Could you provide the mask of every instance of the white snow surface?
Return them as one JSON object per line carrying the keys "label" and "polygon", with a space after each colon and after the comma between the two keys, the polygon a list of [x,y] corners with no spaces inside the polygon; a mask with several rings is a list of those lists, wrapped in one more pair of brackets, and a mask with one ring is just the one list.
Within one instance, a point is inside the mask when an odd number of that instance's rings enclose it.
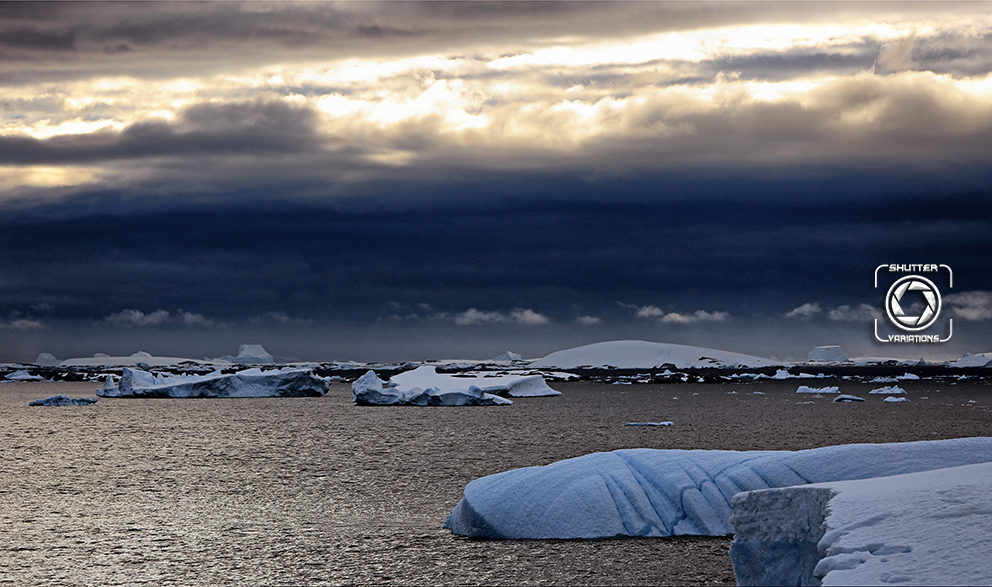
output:
{"label": "white snow surface", "polygon": [[97,390],[96,395],[106,397],[176,398],[295,397],[320,396],[328,391],[330,383],[328,379],[314,375],[311,369],[288,368],[263,371],[257,368],[244,370],[233,374],[224,374],[219,371],[205,375],[175,375],[155,374],[126,367],[119,382],[115,384],[112,378],[108,378],[105,387]]}
{"label": "white snow surface", "polygon": [[586,366],[596,368],[612,367],[630,369],[649,369],[672,363],[676,368],[727,367],[746,367],[751,368],[784,365],[780,362],[739,353],[676,344],[641,341],[612,341],[593,344],[555,352],[533,362],[529,366],[542,368],[553,367],[568,369]]}
{"label": "white snow surface", "polygon": [[992,514],[992,463],[980,463],[899,475],[745,492],[733,498],[733,522],[737,532],[730,551],[739,585],[873,585],[894,584],[923,585],[992,585],[992,535],[989,531]]}
{"label": "white snow surface", "polygon": [[743,451],[631,449],[595,453],[542,466],[517,469],[477,479],[465,486],[463,497],[448,516],[444,526],[459,535],[501,539],[603,538],[619,536],[732,535],[731,500],[737,493],[759,489],[896,475],[962,465],[992,462],[992,438],[968,438],[907,443],[842,445],[799,451]]}
{"label": "white snow surface", "polygon": [[471,386],[476,386],[486,393],[494,395],[504,393],[511,397],[532,397],[561,395],[561,393],[550,388],[541,375],[518,375],[478,372],[474,373],[438,374],[435,366],[422,366],[390,377],[390,383],[401,389],[419,388],[424,389],[437,388],[443,392],[454,391],[465,391]]}
{"label": "white snow surface", "polygon": [[[352,384],[353,393],[352,398],[356,404],[366,405],[469,406],[494,405],[512,405],[512,401],[483,391],[479,386],[471,385],[458,389],[441,389],[437,387],[409,387],[396,383],[392,378],[388,383],[379,379],[372,369]],[[427,377],[426,373],[409,377],[410,381],[415,381],[420,377]],[[433,367],[426,368],[437,377]]]}
{"label": "white snow surface", "polygon": [[836,345],[824,346],[816,347],[808,353],[808,360],[812,362],[846,362],[850,360],[841,350],[840,346]]}

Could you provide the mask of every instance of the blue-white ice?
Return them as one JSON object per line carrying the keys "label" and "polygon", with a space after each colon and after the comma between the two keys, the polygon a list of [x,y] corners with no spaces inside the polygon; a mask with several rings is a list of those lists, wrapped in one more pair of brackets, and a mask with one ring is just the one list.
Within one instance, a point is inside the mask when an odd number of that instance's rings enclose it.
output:
{"label": "blue-white ice", "polygon": [[257,368],[226,375],[219,371],[206,375],[178,375],[156,374],[135,369],[125,368],[120,381],[116,383],[109,378],[104,388],[97,390],[96,395],[106,397],[184,398],[245,397],[299,397],[324,395],[328,391],[330,382],[325,378],[314,375],[310,369],[299,369],[287,368],[264,371]]}
{"label": "blue-white ice", "polygon": [[[374,372],[370,370],[352,384],[353,394],[352,399],[356,404],[363,405],[469,406],[502,405],[512,404],[512,401],[486,392],[476,385],[466,385],[456,389],[441,389],[437,387],[407,387],[392,380],[388,383],[379,379]],[[431,366],[430,373],[434,372]]]}
{"label": "blue-white ice", "polygon": [[992,463],[982,463],[900,475],[753,491],[739,494],[733,498],[733,522],[736,532],[730,551],[739,585],[863,585],[902,584],[915,585],[992,585],[992,534],[989,521],[992,516]]}
{"label": "blue-white ice", "polygon": [[477,479],[465,487],[463,498],[450,513],[444,525],[457,535],[502,539],[601,538],[620,536],[731,535],[731,500],[738,492],[822,482],[878,477],[992,461],[992,438],[969,438],[908,443],[843,445],[800,451],[747,451],[629,449],[587,455],[542,466],[517,469]]}
{"label": "blue-white ice", "polygon": [[12,373],[8,374],[5,378],[12,381],[20,381],[43,380],[44,378],[39,375],[32,375],[26,370],[19,370]]}
{"label": "blue-white ice", "polygon": [[86,406],[95,404],[98,400],[98,398],[70,398],[64,395],[57,395],[41,400],[36,400],[29,403],[29,406]]}

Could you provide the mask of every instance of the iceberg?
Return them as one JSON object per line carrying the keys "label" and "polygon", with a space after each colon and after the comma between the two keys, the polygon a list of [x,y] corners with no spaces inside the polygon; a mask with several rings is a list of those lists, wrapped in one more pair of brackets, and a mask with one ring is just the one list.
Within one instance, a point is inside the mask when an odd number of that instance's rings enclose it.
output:
{"label": "iceberg", "polygon": [[972,354],[965,352],[961,358],[949,364],[953,367],[983,367],[992,366],[992,353],[984,353]]}
{"label": "iceberg", "polygon": [[70,398],[64,395],[58,395],[42,400],[31,401],[28,406],[83,406],[95,404],[98,400],[98,398]]}
{"label": "iceberg", "polygon": [[243,344],[239,346],[239,351],[237,357],[227,355],[214,360],[234,364],[272,364],[274,361],[274,357],[266,351],[261,345],[255,344]]}
{"label": "iceberg", "polygon": [[532,397],[561,395],[561,393],[550,388],[541,375],[512,375],[485,373],[469,374],[437,374],[435,366],[421,366],[415,369],[392,376],[390,382],[395,383],[397,388],[408,389],[418,387],[423,389],[436,388],[446,391],[464,391],[470,386],[476,386],[486,393],[495,395],[504,394],[513,397]]}
{"label": "iceberg", "polygon": [[722,368],[744,367],[751,368],[783,365],[782,363],[768,359],[738,353],[684,345],[638,341],[613,341],[597,343],[552,353],[543,358],[529,363],[531,367],[571,369],[580,367],[603,368],[611,367],[629,369],[649,369],[666,365],[673,365],[678,369],[711,367]]}
{"label": "iceberg", "polygon": [[325,395],[331,383],[325,378],[314,375],[310,369],[287,368],[265,371],[256,368],[225,375],[219,371],[205,375],[173,375],[155,374],[125,367],[120,381],[116,384],[109,375],[104,388],[97,390],[96,395],[104,397],[161,398],[281,397],[309,397]]}
{"label": "iceberg", "polygon": [[352,402],[361,405],[474,406],[493,405],[508,405],[514,403],[504,398],[487,393],[477,386],[471,385],[461,389],[450,389],[442,390],[436,387],[431,387],[425,390],[419,387],[402,387],[391,379],[388,383],[379,379],[371,369],[352,384],[353,393]]}
{"label": "iceberg", "polygon": [[508,351],[507,352],[491,360],[495,361],[518,361],[522,360],[522,355]]}
{"label": "iceberg", "polygon": [[869,394],[893,395],[902,394],[906,394],[906,391],[902,388],[898,386],[887,386],[875,389],[874,389],[869,392]]}
{"label": "iceberg", "polygon": [[450,513],[444,525],[455,534],[494,539],[549,539],[604,538],[621,536],[732,535],[731,500],[738,493],[751,490],[886,476],[964,465],[992,462],[992,438],[966,438],[949,440],[883,444],[852,444],[797,451],[747,451],[628,449],[586,455],[541,466],[517,469],[477,479],[465,486],[463,497]]}
{"label": "iceberg", "polygon": [[733,522],[736,532],[729,551],[739,585],[876,585],[896,583],[914,585],[992,585],[992,536],[988,531],[992,505],[992,463],[980,463],[892,476],[744,492],[733,497]]}
{"label": "iceberg", "polygon": [[44,377],[37,375],[32,375],[26,370],[19,370],[9,374],[4,377],[8,380],[15,381],[20,381],[43,380]]}
{"label": "iceberg", "polygon": [[50,353],[40,353],[36,359],[35,364],[39,366],[46,366],[51,367],[58,366],[61,362]]}
{"label": "iceberg", "polygon": [[862,398],[857,396],[845,394],[840,394],[831,401],[838,403],[849,403],[862,402],[865,400]]}
{"label": "iceberg", "polygon": [[835,386],[831,386],[820,388],[813,388],[803,385],[804,386],[799,386],[796,393],[823,394],[828,394],[839,393],[839,387]]}
{"label": "iceberg", "polygon": [[850,360],[841,350],[839,345],[833,345],[829,346],[824,346],[816,347],[808,353],[808,361],[813,362],[846,362]]}

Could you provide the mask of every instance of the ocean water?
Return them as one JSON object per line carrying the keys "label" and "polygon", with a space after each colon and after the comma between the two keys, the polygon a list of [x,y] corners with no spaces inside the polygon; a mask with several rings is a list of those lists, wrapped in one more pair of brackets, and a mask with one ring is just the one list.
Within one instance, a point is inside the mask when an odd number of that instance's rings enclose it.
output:
{"label": "ocean water", "polygon": [[624,435],[623,421],[602,426],[580,401],[588,391],[560,397],[517,400],[513,406],[470,408],[360,407],[350,404],[350,387],[337,385],[322,398],[192,399],[101,399],[95,406],[29,407],[27,402],[59,394],[93,398],[96,383],[31,383],[0,384],[0,585],[143,585],[546,584],[633,584],[734,582],[725,538],[577,541],[480,541],[454,536],[441,526],[468,481],[517,466],[537,465],[609,447],[608,430]]}
{"label": "ocean water", "polygon": [[[101,399],[95,406],[31,407],[28,402],[57,394],[92,398],[99,383],[0,383],[0,585],[432,585],[511,584],[578,585],[735,584],[727,536],[577,541],[484,541],[455,536],[441,526],[467,483],[481,476],[600,451],[637,447],[757,450],[798,449],[854,442],[899,442],[992,434],[992,401],[987,380],[964,382],[904,382],[910,402],[889,405],[866,393],[878,385],[843,381],[840,390],[867,398],[860,404],[833,404],[830,396],[796,395],[797,381],[683,385],[612,385],[590,382],[552,383],[564,396],[516,399],[511,407],[361,407],[351,404],[349,385],[336,383],[324,398],[171,399]],[[673,427],[624,426],[630,422],[674,421]]]}

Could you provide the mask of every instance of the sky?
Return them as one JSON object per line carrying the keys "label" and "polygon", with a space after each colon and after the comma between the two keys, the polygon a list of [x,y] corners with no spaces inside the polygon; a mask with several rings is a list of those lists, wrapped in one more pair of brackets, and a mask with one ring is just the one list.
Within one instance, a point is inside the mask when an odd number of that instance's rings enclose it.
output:
{"label": "sky", "polygon": [[[711,347],[781,359],[802,360],[815,345],[839,344],[851,356],[945,359],[992,349],[992,16],[992,2],[407,2],[13,2],[0,5],[0,361],[33,361],[41,351],[63,358],[137,353],[199,358],[236,354],[238,344],[261,344],[275,356],[317,361],[388,361],[495,357],[508,350],[536,358],[557,350],[605,340],[636,339]],[[897,275],[875,269],[886,264],[938,264],[952,268],[931,274],[943,297],[936,344],[880,343],[873,334],[893,331],[883,308],[887,286]]]}

